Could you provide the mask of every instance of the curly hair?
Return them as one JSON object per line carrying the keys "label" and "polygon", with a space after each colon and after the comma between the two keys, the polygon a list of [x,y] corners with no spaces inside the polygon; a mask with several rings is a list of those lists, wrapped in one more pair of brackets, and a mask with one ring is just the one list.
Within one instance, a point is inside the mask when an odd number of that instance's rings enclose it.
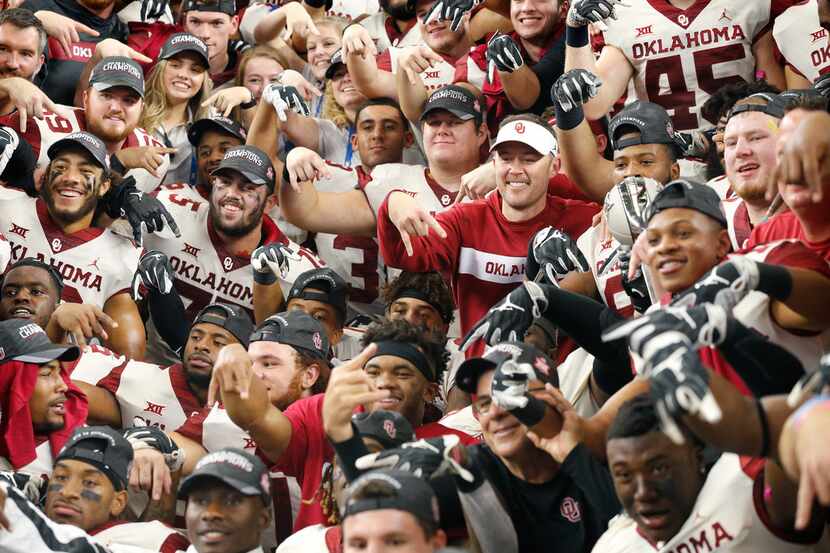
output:
{"label": "curly hair", "polygon": [[436,308],[445,324],[450,325],[454,319],[454,312],[455,306],[450,289],[440,274],[434,271],[428,272],[408,272],[404,271],[381,290],[381,297],[387,310],[400,295],[405,289],[414,289],[423,293],[428,299],[427,303]]}
{"label": "curly hair", "polygon": [[781,90],[763,80],[748,83],[744,82],[730,84],[722,87],[708,99],[704,103],[701,107],[701,113],[706,120],[713,124],[717,125],[720,117],[730,111],[737,101],[747,97],[753,94],[764,92],[776,94]]}
{"label": "curly hair", "polygon": [[404,320],[385,320],[371,325],[366,331],[361,341],[362,346],[365,347],[372,343],[384,341],[389,341],[412,344],[422,352],[434,369],[434,382],[442,382],[442,376],[447,367],[450,355],[446,348],[447,338],[444,333],[437,331],[432,331],[417,327]]}

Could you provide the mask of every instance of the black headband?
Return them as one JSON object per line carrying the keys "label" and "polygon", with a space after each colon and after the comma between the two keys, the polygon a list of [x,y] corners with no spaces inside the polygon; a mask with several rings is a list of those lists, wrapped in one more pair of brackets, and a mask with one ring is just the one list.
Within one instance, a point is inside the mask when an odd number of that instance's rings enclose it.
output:
{"label": "black headband", "polygon": [[408,288],[404,288],[398,292],[393,301],[402,298],[412,298],[420,300],[428,304],[437,310],[444,321],[446,322],[447,318],[441,306],[439,305],[425,293],[419,289],[410,287]]}
{"label": "black headband", "polygon": [[128,482],[128,474],[119,474],[119,472],[105,461],[105,456],[102,452],[91,450],[77,445],[62,452],[55,461],[64,460],[79,460],[94,467],[106,476],[111,482],[116,491],[121,491],[126,490]]}
{"label": "black headband", "polygon": [[425,377],[430,382],[434,382],[436,377],[434,369],[428,361],[425,355],[416,347],[412,344],[407,342],[385,341],[374,342],[378,348],[370,360],[383,355],[392,355],[406,360],[412,363]]}

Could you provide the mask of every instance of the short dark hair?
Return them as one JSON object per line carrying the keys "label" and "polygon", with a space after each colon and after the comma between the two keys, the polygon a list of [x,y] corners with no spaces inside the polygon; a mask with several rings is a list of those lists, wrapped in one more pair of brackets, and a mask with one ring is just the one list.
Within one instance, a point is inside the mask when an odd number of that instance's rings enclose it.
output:
{"label": "short dark hair", "polygon": [[411,344],[416,347],[422,352],[434,369],[434,382],[441,382],[443,373],[446,369],[450,355],[446,348],[447,336],[439,331],[432,331],[415,326],[404,320],[386,320],[369,325],[360,343],[365,347],[372,343],[384,341],[391,341]]}
{"label": "short dark hair", "polygon": [[638,437],[653,432],[660,431],[660,422],[655,409],[653,401],[648,394],[641,394],[624,403],[619,409],[607,432],[607,441],[618,438]]}
{"label": "short dark hair", "polygon": [[45,28],[39,19],[31,11],[21,8],[13,8],[0,11],[0,25],[8,23],[20,29],[35,28],[38,34],[38,55],[42,55],[46,50],[48,37]]}
{"label": "short dark hair", "polygon": [[380,97],[376,98],[373,98],[366,101],[361,104],[356,111],[354,121],[357,122],[362,111],[367,108],[373,106],[386,106],[394,108],[397,112],[401,120],[402,125],[408,130],[408,121],[399,104],[393,99],[386,97]]}
{"label": "short dark hair", "polygon": [[724,86],[719,89],[706,100],[701,108],[701,113],[706,120],[715,125],[717,125],[720,118],[729,112],[738,100],[745,98],[753,94],[760,93],[770,93],[777,94],[781,90],[763,80],[758,81],[733,83]]}
{"label": "short dark hair", "polygon": [[427,303],[436,308],[445,324],[451,324],[454,318],[454,312],[455,306],[450,289],[440,274],[434,271],[426,272],[409,272],[403,271],[397,277],[386,285],[381,291],[381,297],[387,310],[400,296],[401,292],[407,289],[414,289],[423,293],[428,299]]}
{"label": "short dark hair", "polygon": [[828,111],[828,99],[819,94],[800,94],[798,95],[787,99],[787,103],[784,110],[785,114],[798,109],[802,109],[806,111]]}
{"label": "short dark hair", "polygon": [[4,275],[0,276],[0,286],[2,286],[6,275],[13,270],[20,267],[32,267],[39,268],[47,272],[57,292],[57,300],[60,300],[64,286],[63,279],[59,272],[52,266],[44,262],[32,257],[26,257],[19,260],[8,267]]}

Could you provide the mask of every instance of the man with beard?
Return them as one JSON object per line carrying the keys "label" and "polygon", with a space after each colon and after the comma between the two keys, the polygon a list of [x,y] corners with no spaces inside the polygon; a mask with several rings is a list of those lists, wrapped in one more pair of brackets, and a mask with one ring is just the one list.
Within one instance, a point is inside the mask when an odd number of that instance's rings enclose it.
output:
{"label": "man with beard", "polygon": [[[4,10],[0,14],[0,79],[18,77],[27,81],[32,81],[41,69],[45,60],[45,51],[47,36],[42,24],[30,11],[17,8]],[[8,97],[0,101],[0,115],[10,114],[16,108]]]}
{"label": "man with beard", "polygon": [[140,360],[143,356],[145,339],[144,327],[135,304],[127,292],[140,252],[130,241],[106,229],[92,227],[93,216],[100,199],[110,188],[110,172],[105,144],[87,132],[75,132],[52,144],[48,151],[50,160],[43,177],[37,185],[40,198],[31,198],[21,191],[0,187],[0,223],[8,232],[14,261],[26,257],[35,257],[52,265],[66,281],[61,298],[67,302],[91,304],[100,308],[118,324],[109,330],[105,344],[114,351]]}
{"label": "man with beard", "polygon": [[360,21],[360,25],[370,32],[371,39],[376,45],[378,53],[382,53],[391,46],[401,47],[416,46],[422,43],[421,27],[417,25],[415,8],[416,0],[380,0],[381,11],[370,16]]}
{"label": "man with beard", "polygon": [[145,246],[148,252],[141,260],[142,268],[137,277],[144,286],[169,294],[173,287],[185,302],[185,319],[189,322],[195,314],[209,303],[218,301],[238,305],[253,312],[252,252],[261,246],[272,247],[287,271],[279,277],[285,295],[297,274],[323,265],[314,254],[289,241],[265,212],[276,204],[274,195],[275,175],[271,162],[263,151],[253,146],[239,146],[226,151],[221,164],[211,173],[212,183],[209,201],[181,197],[171,190],[167,204],[173,216],[181,222],[181,238],[159,233],[147,236]]}
{"label": "man with beard", "polygon": [[219,350],[227,344],[240,343],[246,346],[253,326],[247,313],[238,306],[215,303],[207,306],[199,313],[189,331],[188,338],[183,350],[181,363],[166,367],[120,358],[118,365],[112,368],[80,362],[71,374],[73,381],[87,396],[90,403],[89,420],[117,428],[128,428],[132,426],[157,426],[163,430],[171,431],[180,427],[190,415],[201,410],[206,402],[212,368]]}
{"label": "man with beard", "polygon": [[[45,112],[42,119],[29,116],[21,135],[31,145],[37,160],[38,172],[46,165],[49,146],[72,132],[86,131],[96,136],[104,142],[108,153],[112,155],[112,168],[119,173],[134,177],[138,188],[146,193],[155,190],[161,182],[169,164],[168,154],[174,151],[164,147],[143,129],[137,126],[143,106],[144,86],[143,70],[137,62],[127,57],[116,56],[102,58],[93,68],[87,89],[83,92],[83,108],[66,108],[58,112]],[[21,112],[2,117],[2,123],[15,129],[22,128]]]}

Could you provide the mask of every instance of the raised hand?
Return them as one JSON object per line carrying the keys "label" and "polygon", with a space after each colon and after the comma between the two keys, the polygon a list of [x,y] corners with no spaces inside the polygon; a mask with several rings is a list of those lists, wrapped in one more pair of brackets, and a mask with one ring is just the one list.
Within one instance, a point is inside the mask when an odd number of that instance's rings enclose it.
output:
{"label": "raised hand", "polygon": [[234,108],[243,104],[249,104],[255,100],[250,90],[243,86],[237,86],[220,90],[215,92],[200,105],[204,108],[213,108],[224,117],[229,117]]}
{"label": "raised hand", "polygon": [[273,284],[279,278],[285,278],[289,271],[289,258],[294,252],[287,246],[281,243],[273,243],[257,247],[251,255],[251,265],[254,272],[254,278],[257,283],[264,284]]}
{"label": "raised hand", "polygon": [[262,100],[273,106],[280,120],[284,122],[287,121],[287,112],[292,111],[306,117],[310,117],[310,110],[296,87],[270,83],[264,90],[262,96]]}
{"label": "raised hand", "polygon": [[181,234],[173,217],[162,203],[155,197],[138,190],[135,185],[135,179],[130,176],[121,181],[116,190],[113,190],[107,199],[107,215],[125,217],[131,226],[136,243],[141,247],[144,232],[153,233],[162,231],[166,225],[178,238]]}
{"label": "raised hand", "polygon": [[531,281],[526,281],[512,291],[502,300],[489,310],[485,316],[477,322],[464,338],[460,347],[461,351],[466,351],[472,344],[481,338],[486,344],[493,345],[505,340],[512,341],[521,341],[526,331],[536,319],[542,316],[548,306],[548,300],[543,286]]}
{"label": "raised hand", "polygon": [[363,470],[369,470],[383,468],[405,471],[422,478],[432,478],[446,474],[453,474],[472,484],[475,479],[473,475],[464,465],[466,457],[464,447],[460,442],[460,438],[454,434],[448,434],[440,437],[420,440],[408,443],[399,448],[385,450],[360,457],[355,464],[356,468]]}
{"label": "raised hand", "polygon": [[539,380],[533,367],[527,363],[518,363],[510,359],[506,359],[497,366],[491,384],[491,396],[493,403],[512,414],[523,424],[527,426],[533,426],[539,423],[544,417],[546,408],[545,403],[530,394],[529,384],[533,380]]}
{"label": "raised hand", "polygon": [[617,19],[616,8],[617,5],[627,5],[621,0],[573,0],[570,5],[567,15],[566,24],[572,27],[581,27],[594,23],[604,27],[604,20],[608,18]]}
{"label": "raised hand", "polygon": [[446,238],[446,232],[440,224],[421,205],[418,201],[404,192],[393,192],[388,197],[388,210],[389,218],[400,234],[408,255],[413,255],[412,236],[427,236],[431,228],[442,238]]}
{"label": "raised hand", "polygon": [[175,154],[178,149],[161,146],[134,146],[136,147],[123,148],[114,154],[126,169],[144,169],[159,179],[165,175],[157,173],[159,169],[167,159],[163,156]]}
{"label": "raised hand", "polygon": [[676,306],[688,306],[699,305],[703,303],[716,303],[730,309],[743,299],[750,291],[755,290],[759,283],[760,279],[758,264],[754,261],[742,255],[733,255],[727,260],[712,269],[690,288],[677,296],[670,304]]}
{"label": "raised hand", "polygon": [[560,106],[563,111],[568,112],[572,110],[576,106],[584,104],[597,95],[598,90],[602,85],[602,81],[594,74],[584,69],[572,69],[559,77],[554,84],[551,90],[551,99]]}
{"label": "raised hand", "polygon": [[163,294],[167,294],[173,289],[174,276],[174,272],[166,255],[159,251],[153,250],[143,254],[140,259],[132,281],[132,297],[136,302],[144,297],[140,287]]}
{"label": "raised hand", "polygon": [[432,6],[423,19],[425,25],[433,21],[438,21],[447,20],[451,21],[450,28],[453,32],[457,32],[463,23],[464,16],[472,11],[483,0],[438,0]]}
{"label": "raised hand", "polygon": [[545,227],[537,232],[529,244],[526,271],[528,279],[537,282],[544,282],[542,278],[547,277],[547,283],[554,284],[572,271],[586,272],[590,271],[590,266],[574,240],[566,233],[552,227]]}
{"label": "raised hand", "polygon": [[621,282],[623,289],[629,297],[636,312],[642,314],[652,305],[652,301],[645,278],[645,275],[641,266],[635,269],[633,276],[629,274],[629,269],[631,264],[632,248],[627,246],[618,246],[618,253],[621,275]]}
{"label": "raised hand", "polygon": [[141,0],[140,12],[139,13],[140,21],[145,23],[154,22],[161,18],[166,14],[168,15],[171,20],[173,19],[172,12],[170,8],[168,0]]}
{"label": "raised hand", "polygon": [[411,46],[404,50],[399,58],[398,65],[398,70],[403,72],[406,76],[409,82],[413,84],[418,82],[418,75],[423,72],[445,61],[427,45]]}
{"label": "raised hand", "polygon": [[485,55],[488,63],[488,81],[493,83],[495,69],[505,73],[511,73],[517,70],[524,65],[524,61],[520,51],[514,40],[508,35],[497,32],[493,36],[488,43]]}
{"label": "raised hand", "polygon": [[95,37],[100,36],[97,31],[69,17],[57,13],[53,11],[44,10],[40,10],[34,13],[42,24],[48,36],[56,39],[67,56],[72,56],[72,45],[80,41],[80,33]]}
{"label": "raised hand", "polygon": [[299,183],[307,181],[314,181],[320,178],[331,178],[331,173],[329,167],[320,155],[312,150],[302,147],[295,147],[291,149],[286,157],[285,166],[289,176],[289,182],[291,187],[295,192],[300,193],[301,191]]}

